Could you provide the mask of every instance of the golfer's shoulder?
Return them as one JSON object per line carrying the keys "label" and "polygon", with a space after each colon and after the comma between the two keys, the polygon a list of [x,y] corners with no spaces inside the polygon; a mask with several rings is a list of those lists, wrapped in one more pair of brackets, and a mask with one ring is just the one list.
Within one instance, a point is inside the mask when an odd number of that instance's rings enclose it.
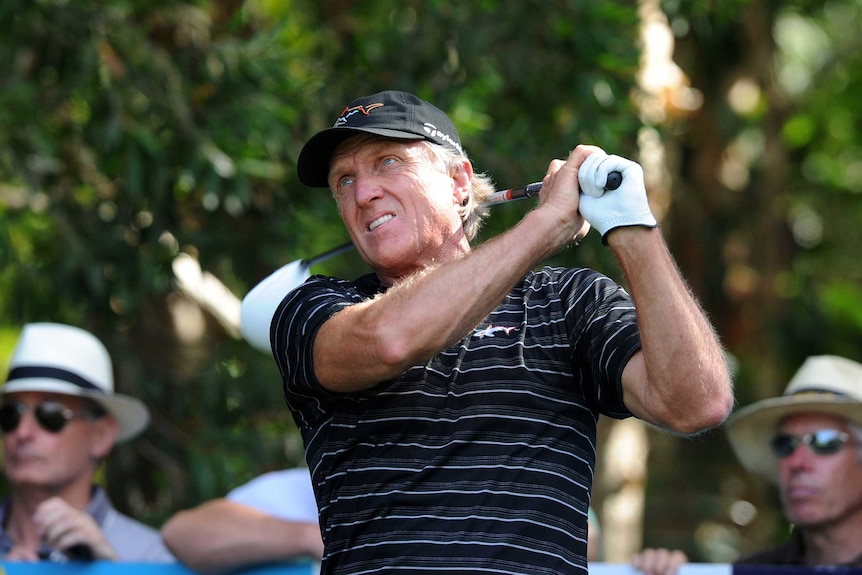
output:
{"label": "golfer's shoulder", "polygon": [[582,267],[567,267],[547,265],[528,273],[525,277],[523,283],[524,289],[532,291],[553,292],[557,293],[575,291],[586,288],[598,282],[613,282],[608,277],[590,268]]}
{"label": "golfer's shoulder", "polygon": [[346,299],[352,299],[359,300],[374,296],[382,290],[381,285],[375,274],[367,274],[356,279],[350,280],[324,275],[313,275],[297,287],[293,292],[298,299],[306,299],[312,297],[342,297]]}

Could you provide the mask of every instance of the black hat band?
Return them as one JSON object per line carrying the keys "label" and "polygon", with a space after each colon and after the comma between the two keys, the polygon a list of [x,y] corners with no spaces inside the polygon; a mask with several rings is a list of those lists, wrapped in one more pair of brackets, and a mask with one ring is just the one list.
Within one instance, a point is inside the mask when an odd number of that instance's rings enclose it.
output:
{"label": "black hat band", "polygon": [[38,378],[49,378],[67,382],[88,390],[92,390],[104,393],[106,392],[102,389],[88,380],[70,371],[60,368],[40,366],[25,366],[12,368],[7,377],[7,383],[17,379]]}

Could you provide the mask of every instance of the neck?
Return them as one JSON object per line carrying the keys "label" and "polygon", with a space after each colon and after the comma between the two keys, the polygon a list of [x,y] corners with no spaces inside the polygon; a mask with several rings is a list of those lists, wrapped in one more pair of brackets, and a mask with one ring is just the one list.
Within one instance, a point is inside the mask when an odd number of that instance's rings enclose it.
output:
{"label": "neck", "polygon": [[862,525],[844,523],[823,528],[800,528],[806,551],[806,558],[809,565],[844,565],[852,563],[862,556],[862,541],[859,536]]}
{"label": "neck", "polygon": [[465,235],[461,235],[456,238],[454,236],[451,241],[445,242],[440,246],[429,256],[417,259],[410,267],[406,268],[401,267],[389,270],[383,269],[375,269],[378,277],[383,285],[391,287],[426,270],[433,269],[438,266],[462,257],[471,251],[471,246]]}

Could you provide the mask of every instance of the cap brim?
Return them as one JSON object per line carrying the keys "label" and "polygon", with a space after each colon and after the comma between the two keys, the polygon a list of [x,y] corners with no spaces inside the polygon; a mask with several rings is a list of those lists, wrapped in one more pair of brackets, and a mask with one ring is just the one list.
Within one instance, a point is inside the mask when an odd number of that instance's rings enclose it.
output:
{"label": "cap brim", "polygon": [[297,163],[297,174],[300,181],[306,186],[324,188],[328,187],[329,164],[334,151],[343,141],[352,136],[360,134],[371,134],[389,138],[404,140],[424,140],[422,136],[412,133],[388,129],[378,128],[332,127],[317,133],[308,140],[300,152]]}
{"label": "cap brim", "polygon": [[862,424],[862,403],[855,400],[837,398],[818,401],[808,397],[790,395],[763,400],[740,410],[728,422],[726,428],[730,444],[741,465],[751,472],[772,482],[776,482],[778,478],[778,460],[768,444],[776,431],[781,420],[790,415],[802,413],[821,413],[838,417]]}
{"label": "cap brim", "polygon": [[118,394],[110,395],[97,391],[90,391],[68,383],[48,378],[25,378],[6,383],[0,389],[0,395],[13,393],[34,392],[53,393],[88,398],[98,403],[111,413],[118,423],[118,431],[117,442],[126,441],[140,434],[147,426],[150,420],[149,411],[141,401],[132,397]]}

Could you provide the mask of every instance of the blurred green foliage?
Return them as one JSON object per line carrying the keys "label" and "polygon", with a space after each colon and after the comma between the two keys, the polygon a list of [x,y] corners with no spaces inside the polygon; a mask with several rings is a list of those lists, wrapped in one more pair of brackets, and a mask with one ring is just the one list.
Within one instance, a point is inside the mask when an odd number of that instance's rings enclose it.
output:
{"label": "blurred green foliage", "polygon": [[[118,390],[144,399],[154,414],[146,435],[117,449],[104,470],[109,490],[118,507],[156,525],[176,510],[219,495],[260,472],[302,462],[302,446],[284,405],[275,363],[243,342],[216,315],[197,306],[176,279],[172,266],[178,254],[190,255],[239,297],[279,265],[323,252],[347,240],[328,191],[304,189],[295,178],[295,156],[309,134],[328,126],[351,98],[385,89],[404,89],[432,101],[452,115],[477,169],[491,174],[502,189],[541,180],[551,159],[564,156],[578,143],[596,143],[620,156],[637,157],[647,127],[661,139],[672,192],[662,226],[681,267],[734,357],[739,404],[778,393],[807,354],[836,353],[862,360],[861,269],[857,261],[862,202],[860,45],[858,0],[833,0],[825,4],[801,0],[665,1],[662,5],[676,42],[674,59],[702,99],[699,106],[657,122],[641,116],[636,78],[641,61],[638,8],[646,2],[405,0],[396,4],[339,0],[156,0],[5,0],[0,6],[0,359],[4,362],[19,327],[29,321],[61,321],[89,328],[105,342],[114,357]],[[769,489],[739,470],[719,432],[691,441],[656,434],[648,486],[646,544],[683,547],[695,559],[722,560],[781,536],[781,518]],[[595,236],[551,258],[552,263],[592,266],[617,277],[614,260]],[[513,226],[531,206],[529,200],[495,207],[481,239]],[[367,271],[355,253],[323,262],[313,271],[352,277]],[[760,512],[751,523],[738,523],[729,511],[743,499]],[[753,106],[732,106],[733,87],[756,86]]]}
{"label": "blurred green foliage", "polygon": [[[628,98],[637,65],[636,16],[630,3],[468,3],[410,1],[393,5],[336,1],[248,2],[8,1],[0,9],[0,323],[15,331],[26,321],[62,321],[89,328],[105,342],[114,357],[118,391],[141,397],[153,410],[153,424],[144,436],[117,450],[104,471],[116,505],[155,524],[177,509],[219,495],[263,470],[300,463],[303,449],[284,404],[274,362],[235,338],[214,314],[200,311],[181,288],[171,266],[177,254],[189,254],[239,297],[277,266],[327,250],[347,240],[328,191],[304,189],[294,177],[295,156],[308,135],[326,126],[355,96],[389,88],[412,90],[451,112],[478,167],[504,182],[523,183],[540,179],[550,161],[586,138],[631,151],[638,124]],[[319,265],[321,271],[354,276],[366,271],[354,253]],[[499,231],[527,208],[515,206],[496,222]]]}

